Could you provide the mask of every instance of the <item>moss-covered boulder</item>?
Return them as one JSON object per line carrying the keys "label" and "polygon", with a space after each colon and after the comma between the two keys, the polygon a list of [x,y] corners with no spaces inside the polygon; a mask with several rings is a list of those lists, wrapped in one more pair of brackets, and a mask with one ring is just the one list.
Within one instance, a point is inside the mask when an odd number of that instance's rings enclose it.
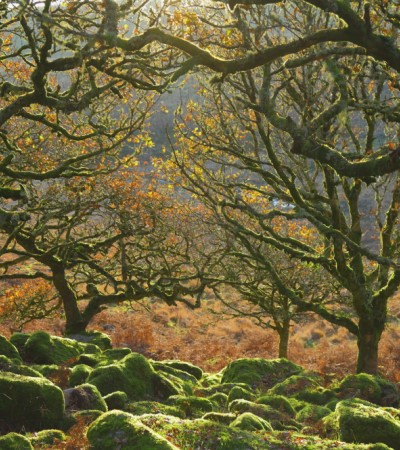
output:
{"label": "moss-covered boulder", "polygon": [[119,410],[123,410],[126,408],[128,401],[128,397],[126,393],[122,391],[116,391],[102,397],[106,403],[109,410],[117,409]]}
{"label": "moss-covered boulder", "polygon": [[88,382],[94,385],[98,388],[102,395],[106,395],[116,391],[122,391],[126,393],[131,400],[162,400],[179,393],[179,389],[171,382],[161,375],[157,373],[149,362],[144,356],[137,353],[131,353],[121,360],[109,365],[97,367],[89,374]]}
{"label": "moss-covered boulder", "polygon": [[335,386],[335,390],[340,398],[352,398],[356,397],[383,406],[390,406],[399,407],[400,397],[399,391],[395,384],[388,381],[380,377],[364,373],[353,375],[349,375],[342,380]]}
{"label": "moss-covered boulder", "polygon": [[199,380],[203,377],[203,371],[201,368],[190,363],[185,362],[178,360],[167,360],[162,362],[163,365],[171,367],[187,373]]}
{"label": "moss-covered boulder", "polygon": [[98,410],[104,412],[108,410],[107,405],[96,386],[87,383],[75,387],[66,389],[63,391],[65,400],[65,406],[66,410],[70,411],[87,410]]}
{"label": "moss-covered boulder", "polygon": [[221,424],[229,425],[231,423],[236,419],[237,415],[232,413],[211,412],[205,414],[201,419],[217,422]]}
{"label": "moss-covered boulder", "polygon": [[3,355],[11,359],[22,360],[20,355],[16,347],[8,340],[4,337],[5,336],[0,335],[0,355]]}
{"label": "moss-covered boulder", "polygon": [[26,376],[38,377],[42,377],[41,373],[33,368],[22,364],[19,359],[11,359],[3,355],[0,355],[0,372],[8,372]]}
{"label": "moss-covered boulder", "polygon": [[256,401],[256,403],[272,406],[276,410],[287,415],[292,418],[295,418],[296,412],[292,405],[286,397],[279,395],[266,395],[259,397]]}
{"label": "moss-covered boulder", "polygon": [[232,402],[232,401],[237,399],[254,400],[255,396],[255,394],[248,389],[246,389],[240,386],[234,386],[229,392],[228,399],[228,403]]}
{"label": "moss-covered boulder", "polygon": [[83,332],[76,334],[72,334],[65,336],[76,341],[87,344],[88,343],[93,344],[97,346],[102,350],[111,349],[111,338],[106,334],[99,331],[86,331],[88,332]]}
{"label": "moss-covered boulder", "polygon": [[13,430],[20,430],[22,427],[27,430],[38,430],[48,428],[56,428],[62,420],[64,412],[64,397],[62,391],[56,386],[45,378],[23,376],[10,373],[0,373],[0,423]]}
{"label": "moss-covered boulder", "polygon": [[255,431],[259,430],[264,431],[272,431],[272,427],[269,422],[253,414],[248,412],[247,412],[238,416],[230,425],[230,427],[250,431]]}
{"label": "moss-covered boulder", "polygon": [[12,432],[0,437],[0,450],[33,450],[34,448],[29,440],[24,436],[20,434]]}
{"label": "moss-covered boulder", "polygon": [[85,383],[93,369],[93,368],[87,365],[83,364],[79,364],[75,366],[74,366],[71,371],[69,377],[69,381],[68,379],[69,386],[73,387]]}
{"label": "moss-covered boulder", "polygon": [[88,429],[87,436],[93,450],[114,450],[118,448],[122,450],[177,450],[177,448],[160,435],[144,424],[137,418],[130,414],[119,411],[111,411],[98,418]]}
{"label": "moss-covered boulder", "polygon": [[217,392],[208,397],[209,402],[210,401],[219,409],[225,410],[227,407],[229,402],[228,401],[228,396],[225,394],[221,392]]}
{"label": "moss-covered boulder", "polygon": [[325,418],[324,421],[327,431],[332,436],[335,432],[340,440],[347,442],[372,443],[383,443],[391,447],[396,450],[400,450],[400,421],[395,419],[391,414],[383,409],[377,407],[371,403],[357,399],[340,401],[336,407],[335,412]]}
{"label": "moss-covered boulder", "polygon": [[314,424],[333,412],[328,408],[323,406],[312,404],[306,404],[296,415],[296,421],[300,422],[306,425]]}
{"label": "moss-covered boulder", "polygon": [[126,406],[125,410],[133,415],[137,416],[141,416],[147,414],[159,414],[183,418],[185,414],[178,406],[171,405],[167,405],[163,403],[152,401],[142,401],[138,402],[131,402]]}
{"label": "moss-covered boulder", "polygon": [[176,406],[179,410],[183,412],[183,417],[191,417],[189,418],[199,417],[203,416],[205,413],[213,411],[214,405],[209,399],[200,397],[192,396],[175,395],[170,397],[167,402],[170,405]]}
{"label": "moss-covered boulder", "polygon": [[65,434],[60,430],[52,429],[47,430],[43,430],[36,433],[30,440],[31,444],[36,448],[46,448],[50,446],[56,445],[61,442],[66,440]]}
{"label": "moss-covered boulder", "polygon": [[24,346],[26,342],[29,338],[31,334],[29,333],[28,333],[17,332],[10,336],[10,343],[12,343],[17,349],[23,360],[24,358]]}
{"label": "moss-covered boulder", "polygon": [[320,386],[319,381],[322,382],[315,375],[309,375],[302,374],[298,375],[293,375],[282,381],[269,390],[267,394],[274,395],[282,395],[287,397],[296,395],[307,389],[314,389]]}
{"label": "moss-covered boulder", "polygon": [[303,370],[301,367],[285,359],[268,360],[260,358],[242,358],[231,362],[225,369],[222,376],[221,383],[245,383],[253,389],[259,389],[265,391],[269,389],[278,383],[293,375],[298,374]]}
{"label": "moss-covered boulder", "polygon": [[115,348],[109,349],[97,354],[83,354],[78,357],[75,364],[83,364],[91,367],[95,367],[106,366],[114,363],[120,361],[128,355],[132,353],[131,349],[127,348]]}
{"label": "moss-covered boulder", "polygon": [[338,400],[336,392],[330,389],[326,389],[321,386],[316,386],[318,387],[306,389],[298,391],[295,395],[295,399],[296,398],[303,401],[317,405],[326,405],[333,402],[337,403]]}
{"label": "moss-covered boulder", "polygon": [[92,344],[83,344],[71,339],[52,336],[43,331],[39,331],[32,334],[25,343],[24,348],[24,353],[26,360],[39,364],[61,364],[78,356],[83,353],[93,353],[100,352],[100,349],[96,346]]}
{"label": "moss-covered boulder", "polygon": [[197,385],[198,379],[187,371],[183,371],[178,368],[173,366],[174,365],[166,364],[163,362],[152,361],[151,364],[155,370],[161,372],[168,377],[172,376],[172,379],[179,379],[180,381],[192,386]]}

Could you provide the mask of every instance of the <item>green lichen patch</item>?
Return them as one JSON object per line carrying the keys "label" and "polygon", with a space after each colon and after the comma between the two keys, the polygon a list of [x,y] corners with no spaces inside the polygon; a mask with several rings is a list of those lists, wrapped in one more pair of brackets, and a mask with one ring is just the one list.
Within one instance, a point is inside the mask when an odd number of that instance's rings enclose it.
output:
{"label": "green lichen patch", "polygon": [[231,362],[224,370],[221,383],[245,383],[253,389],[257,389],[265,391],[293,375],[298,374],[304,370],[301,367],[285,359],[268,360],[260,358],[242,358]]}
{"label": "green lichen patch", "polygon": [[267,394],[274,395],[293,396],[307,389],[315,389],[320,386],[318,378],[312,375],[311,376],[302,374],[298,375],[293,375],[289,377],[283,381],[277,384],[267,392],[269,393]]}
{"label": "green lichen patch", "polygon": [[80,343],[71,339],[52,336],[50,336],[47,332],[39,331],[32,334],[25,343],[24,348],[24,354],[27,361],[39,364],[61,364],[78,356],[83,353],[95,353],[100,351],[100,349],[92,344],[86,344]]}
{"label": "green lichen patch", "polygon": [[177,448],[160,435],[144,424],[137,418],[130,414],[119,411],[111,411],[98,418],[88,429],[87,436],[93,450],[113,450],[117,449],[130,450],[177,450]]}
{"label": "green lichen patch", "polygon": [[128,403],[128,397],[126,393],[122,391],[116,391],[102,397],[106,403],[109,410],[117,409],[120,410],[124,410],[126,407]]}
{"label": "green lichen patch", "polygon": [[179,389],[171,382],[161,375],[156,373],[154,369],[145,357],[136,353],[131,353],[121,360],[111,365],[97,367],[91,373],[88,379],[88,382],[95,385],[103,395],[118,391],[122,391],[126,393],[131,400],[162,400],[179,393]]}
{"label": "green lichen patch", "polygon": [[11,359],[14,359],[22,361],[21,357],[16,347],[8,340],[4,337],[5,336],[0,335],[0,355],[3,355]]}
{"label": "green lichen patch", "polygon": [[383,443],[397,450],[400,450],[400,421],[393,417],[389,412],[370,403],[356,399],[351,400],[345,400],[338,403],[335,412],[328,416],[324,420],[325,426],[328,434],[331,435],[336,433],[339,438],[346,442],[373,443]]}
{"label": "green lichen patch", "polygon": [[66,436],[62,431],[54,429],[50,429],[48,430],[43,430],[38,432],[32,437],[30,439],[31,444],[36,448],[46,448],[50,446],[56,445],[58,443],[66,440]]}
{"label": "green lichen patch", "polygon": [[52,383],[45,378],[33,377],[28,377],[10,373],[0,373],[0,425],[5,424],[13,430],[19,430],[23,427],[27,430],[37,430],[56,427],[62,420],[64,412],[64,399],[62,391]]}
{"label": "green lichen patch", "polygon": [[72,368],[71,372],[69,376],[69,381],[68,379],[69,386],[73,387],[85,383],[93,369],[93,368],[87,365],[83,364],[78,364]]}
{"label": "green lichen patch", "polygon": [[380,377],[364,373],[353,375],[349,375],[342,380],[334,387],[341,399],[357,397],[382,406],[390,406],[399,407],[400,395],[398,389],[395,384],[388,381]]}
{"label": "green lichen patch", "polygon": [[87,410],[99,410],[104,412],[108,410],[107,405],[96,386],[87,383],[75,387],[66,389],[63,391],[65,400],[65,406],[66,410],[70,411]]}
{"label": "green lichen patch", "polygon": [[272,425],[267,421],[249,412],[245,412],[237,417],[230,425],[230,427],[235,428],[242,429],[240,430],[255,431],[259,430],[266,431],[272,431]]}
{"label": "green lichen patch", "polygon": [[34,448],[29,440],[24,436],[20,434],[12,432],[0,437],[0,450],[33,450]]}
{"label": "green lichen patch", "polygon": [[200,397],[193,396],[189,396],[175,395],[168,398],[168,404],[175,406],[182,412],[184,417],[201,417],[206,413],[214,410],[214,404],[209,399]]}

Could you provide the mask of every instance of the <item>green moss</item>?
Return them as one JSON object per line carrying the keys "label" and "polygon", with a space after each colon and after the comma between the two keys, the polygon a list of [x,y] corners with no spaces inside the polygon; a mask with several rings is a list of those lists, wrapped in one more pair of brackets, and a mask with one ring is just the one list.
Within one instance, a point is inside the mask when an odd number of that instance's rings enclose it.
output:
{"label": "green moss", "polygon": [[76,334],[72,334],[65,337],[67,337],[82,343],[88,343],[93,344],[103,350],[111,349],[111,338],[106,334],[99,331],[89,331],[80,333]]}
{"label": "green moss", "polygon": [[103,354],[95,354],[97,355],[92,354],[88,354],[84,353],[84,354],[79,355],[77,359],[76,360],[76,365],[86,365],[93,368],[99,364],[101,360],[101,355]]}
{"label": "green moss", "polygon": [[172,416],[182,418],[184,417],[184,413],[178,406],[174,406],[168,405],[162,403],[151,401],[142,401],[138,402],[133,402],[128,404],[125,409],[128,412],[134,415],[139,416],[146,414],[160,414]]}
{"label": "green moss", "polygon": [[21,357],[17,349],[11,342],[7,340],[4,336],[0,335],[0,355],[3,355],[11,359],[14,359],[22,361]]}
{"label": "green moss", "polygon": [[27,340],[29,339],[30,335],[29,333],[25,333],[17,332],[18,333],[14,333],[10,338],[10,341],[17,349],[23,360],[24,358],[24,346]]}
{"label": "green moss", "polygon": [[28,430],[33,430],[57,427],[63,417],[64,409],[64,399],[62,391],[52,383],[44,378],[34,377],[29,377],[8,373],[0,373],[0,421],[7,424],[11,429],[18,430],[23,427]]}
{"label": "green moss", "polygon": [[323,418],[331,414],[331,410],[326,407],[313,404],[308,404],[296,414],[296,420],[305,424],[313,424],[317,422]]}
{"label": "green moss", "polygon": [[24,346],[24,353],[30,362],[41,364],[60,364],[77,357],[79,355],[86,352],[90,353],[101,350],[91,344],[83,344],[71,339],[52,336],[42,330],[34,333],[29,337]]}
{"label": "green moss", "polygon": [[76,423],[77,420],[81,420],[83,419],[86,424],[89,424],[104,414],[104,411],[96,410],[80,410],[82,411],[77,411],[73,413],[74,422]]}
{"label": "green moss", "polygon": [[126,408],[128,401],[128,397],[126,393],[122,391],[115,391],[103,397],[106,403],[109,410],[116,409],[120,410],[124,410]]}
{"label": "green moss", "polygon": [[269,405],[276,410],[288,415],[289,417],[294,418],[296,414],[296,412],[291,403],[287,399],[286,397],[278,395],[265,395],[258,398],[256,402],[260,404]]}
{"label": "green moss", "polygon": [[97,386],[103,396],[116,391],[122,391],[126,393],[131,400],[151,400],[165,399],[172,395],[179,393],[179,389],[175,387],[172,383],[157,373],[145,357],[136,353],[131,353],[120,361],[110,365],[97,367],[91,373],[88,379],[88,382]]}
{"label": "green moss", "polygon": [[300,373],[303,369],[299,366],[285,359],[268,360],[260,358],[245,358],[238,359],[230,363],[224,370],[222,378],[222,383],[244,383],[248,385],[253,389],[267,390],[268,389],[292,375]]}
{"label": "green moss", "polygon": [[59,442],[65,441],[66,437],[62,431],[54,429],[48,430],[42,430],[35,434],[35,436],[30,439],[30,441],[34,447],[38,447],[41,448],[49,446],[53,446]]}
{"label": "green moss", "polygon": [[228,405],[228,396],[225,394],[221,392],[217,392],[208,397],[208,399],[218,408],[226,409]]}
{"label": "green moss", "polygon": [[198,380],[200,380],[203,376],[203,370],[195,365],[177,360],[171,360],[167,361],[163,361],[162,363],[167,366],[172,367],[181,371],[189,374],[196,378]]}
{"label": "green moss", "polygon": [[84,364],[78,364],[72,368],[71,372],[69,376],[69,386],[73,387],[86,382],[89,376],[93,369],[89,366]]}
{"label": "green moss", "polygon": [[66,409],[70,411],[85,410],[99,410],[104,412],[108,410],[106,403],[96,386],[87,383],[75,387],[64,390],[65,404]]}
{"label": "green moss", "polygon": [[194,393],[198,396],[209,396],[219,392],[229,395],[232,389],[236,387],[243,389],[248,392],[252,393],[250,390],[249,386],[244,383],[225,383],[221,384],[219,383],[214,385],[206,387],[200,387],[195,389]]}
{"label": "green moss", "polygon": [[228,413],[212,412],[210,412],[205,414],[202,418],[202,419],[216,422],[221,424],[228,425],[236,419],[236,414]]}
{"label": "green moss", "polygon": [[92,450],[113,450],[120,448],[126,450],[178,450],[175,446],[169,443],[168,441],[145,425],[139,420],[130,414],[118,411],[111,411],[98,418],[89,428],[87,434]]}
{"label": "green moss", "polygon": [[289,377],[283,381],[277,384],[271,389],[267,393],[271,395],[276,395],[291,396],[299,393],[306,389],[314,389],[319,387],[318,379],[314,376],[302,375],[293,375]]}
{"label": "green moss", "polygon": [[172,365],[161,362],[152,361],[151,363],[155,370],[160,371],[167,375],[172,375],[176,378],[192,385],[196,385],[198,381],[196,377],[189,373],[185,371],[183,371]]}
{"label": "green moss", "polygon": [[300,400],[317,405],[322,405],[320,406],[326,405],[332,401],[337,402],[338,400],[336,394],[333,390],[327,389],[322,388],[324,387],[319,387],[312,389],[308,389],[302,390],[296,393],[295,397]]}
{"label": "green moss", "polygon": [[26,376],[38,377],[42,377],[41,373],[33,368],[22,364],[19,359],[11,359],[3,355],[0,355],[0,372],[8,372]]}
{"label": "green moss", "polygon": [[168,398],[168,404],[175,406],[182,412],[184,417],[201,417],[204,413],[213,411],[214,405],[209,399],[200,397],[193,396],[189,396],[175,395]]}
{"label": "green moss", "polygon": [[252,400],[256,397],[255,396],[249,389],[244,388],[240,386],[235,386],[230,390],[228,398],[228,403],[232,402],[234,400],[239,399]]}
{"label": "green moss", "polygon": [[396,385],[378,376],[362,373],[354,375],[350,375],[346,377],[334,387],[341,398],[352,398],[357,397],[382,406],[393,406],[397,407],[399,405],[400,397],[399,392]]}
{"label": "green moss", "polygon": [[0,450],[33,450],[33,447],[30,441],[23,435],[12,432],[0,437]]}
{"label": "green moss", "polygon": [[29,366],[32,368],[43,376],[47,378],[52,375],[56,372],[60,370],[60,366],[55,364],[42,365],[36,364]]}
{"label": "green moss", "polygon": [[346,442],[375,443],[383,443],[397,450],[400,448],[400,421],[396,420],[390,413],[367,402],[355,399],[342,401],[337,404],[335,412],[325,418],[324,422],[328,433],[334,431],[340,439]]}
{"label": "green moss", "polygon": [[238,416],[230,425],[230,427],[235,428],[242,429],[240,430],[255,431],[259,430],[266,431],[272,431],[272,427],[269,422],[253,414],[248,412],[247,412]]}

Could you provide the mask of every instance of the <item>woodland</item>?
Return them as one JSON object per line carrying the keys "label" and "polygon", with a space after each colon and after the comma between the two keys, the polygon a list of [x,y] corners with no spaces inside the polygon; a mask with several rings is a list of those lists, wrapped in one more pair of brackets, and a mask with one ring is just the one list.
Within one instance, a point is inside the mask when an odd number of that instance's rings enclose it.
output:
{"label": "woodland", "polygon": [[398,289],[400,284],[400,4],[398,0],[227,0],[17,0],[0,2],[0,449],[187,449],[400,449],[400,310]]}

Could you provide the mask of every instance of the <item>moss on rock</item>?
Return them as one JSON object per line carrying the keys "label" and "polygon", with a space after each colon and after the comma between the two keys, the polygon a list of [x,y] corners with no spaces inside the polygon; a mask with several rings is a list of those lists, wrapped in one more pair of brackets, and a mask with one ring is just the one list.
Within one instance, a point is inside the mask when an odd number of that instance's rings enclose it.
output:
{"label": "moss on rock", "polygon": [[88,383],[74,387],[63,390],[65,401],[65,407],[68,411],[89,410],[99,410],[104,412],[108,410],[107,405],[96,386]]}
{"label": "moss on rock", "polygon": [[55,445],[58,443],[66,440],[65,434],[60,430],[52,429],[47,430],[43,430],[36,433],[34,437],[30,438],[30,441],[34,447],[44,448]]}
{"label": "moss on rock", "polygon": [[119,411],[111,411],[98,418],[88,429],[87,436],[93,450],[114,450],[118,448],[126,450],[177,450],[177,448],[160,435],[144,424],[137,418],[130,414]]}
{"label": "moss on rock", "polygon": [[0,437],[0,450],[32,450],[34,449],[30,441],[26,437],[22,435],[17,433],[12,432]]}
{"label": "moss on rock", "polygon": [[22,359],[16,347],[8,340],[4,337],[5,336],[0,335],[0,355],[4,355],[8,358],[22,361]]}
{"label": "moss on rock", "polygon": [[309,404],[304,406],[296,415],[296,421],[306,424],[313,424],[317,422],[323,418],[331,414],[331,410],[326,407],[313,404]]}
{"label": "moss on rock", "polygon": [[172,416],[182,418],[184,417],[184,413],[178,406],[168,405],[159,402],[151,401],[141,401],[139,402],[132,402],[127,405],[125,409],[128,412],[136,416],[140,416],[146,414],[159,414]]}
{"label": "moss on rock", "polygon": [[78,364],[72,368],[71,372],[69,376],[69,381],[68,379],[69,386],[73,387],[85,383],[93,369],[93,368],[87,365],[83,364]]}
{"label": "moss on rock", "polygon": [[296,412],[292,405],[286,397],[279,395],[265,395],[258,398],[256,402],[260,404],[269,405],[276,410],[288,415],[289,417],[294,418],[296,414]]}
{"label": "moss on rock", "polygon": [[126,393],[122,391],[116,391],[102,397],[106,403],[109,410],[116,409],[120,410],[124,410],[126,408],[128,401],[128,397]]}
{"label": "moss on rock", "polygon": [[207,412],[202,418],[202,419],[216,422],[221,424],[228,425],[236,419],[236,414],[229,413],[213,412]]}
{"label": "moss on rock", "polygon": [[37,331],[31,335],[25,343],[24,350],[25,358],[31,362],[39,364],[61,364],[83,353],[93,353],[100,352],[100,349],[96,346],[92,344],[86,344],[80,343],[71,339],[52,336],[43,331]]}
{"label": "moss on rock", "polygon": [[364,373],[354,375],[350,375],[346,377],[335,386],[335,390],[338,392],[338,396],[342,398],[352,398],[356,397],[383,406],[390,406],[399,407],[400,397],[399,391],[395,384],[388,381],[380,377]]}
{"label": "moss on rock", "polygon": [[324,419],[326,428],[329,433],[335,432],[340,439],[346,442],[373,443],[382,443],[394,448],[396,450],[400,450],[400,421],[396,420],[391,414],[383,409],[365,401],[361,401],[357,399],[345,400],[338,403],[334,412]]}
{"label": "moss on rock", "polygon": [[319,387],[319,379],[313,375],[309,376],[310,375],[299,374],[301,375],[293,375],[282,381],[269,390],[267,394],[273,395],[294,396],[294,395],[302,392],[306,389],[315,389]]}
{"label": "moss on rock", "polygon": [[228,403],[232,402],[234,400],[239,399],[252,400],[255,398],[255,394],[253,393],[248,389],[244,388],[240,386],[234,386],[229,392],[228,399]]}
{"label": "moss on rock", "polygon": [[161,362],[163,365],[171,367],[187,373],[199,380],[203,377],[203,371],[201,368],[189,363],[178,360],[169,360]]}
{"label": "moss on rock", "polygon": [[26,376],[37,377],[42,377],[42,375],[39,371],[32,367],[27,366],[22,364],[19,359],[11,359],[3,355],[0,355],[0,372],[8,372]]}
{"label": "moss on rock", "polygon": [[237,428],[242,430],[253,431],[261,430],[264,431],[272,431],[272,425],[267,421],[249,412],[245,412],[237,417],[229,426],[233,428]]}
{"label": "moss on rock", "polygon": [[151,400],[165,399],[172,395],[178,394],[179,390],[175,385],[161,375],[156,373],[154,369],[145,357],[137,353],[131,353],[121,360],[111,365],[101,366],[94,369],[89,376],[88,382],[95,385],[104,396],[116,391],[122,391],[126,393],[131,400]]}
{"label": "moss on rock", "polygon": [[200,397],[193,396],[189,396],[175,395],[168,398],[168,404],[175,406],[182,412],[184,417],[201,417],[205,413],[213,411],[214,405],[209,399]]}
{"label": "moss on rock", "polygon": [[320,406],[326,405],[332,402],[338,402],[337,396],[335,391],[318,386],[319,387],[309,389],[301,390],[295,394],[295,397],[300,400],[317,405],[322,405]]}
{"label": "moss on rock", "polygon": [[71,334],[66,336],[67,337],[82,343],[88,343],[93,344],[97,346],[102,350],[111,349],[111,338],[106,334],[99,331],[86,331],[88,332],[83,332],[75,334]]}
{"label": "moss on rock", "polygon": [[259,389],[264,391],[269,389],[278,383],[293,375],[298,374],[303,370],[301,367],[285,359],[268,360],[260,358],[242,358],[231,362],[224,370],[221,383],[245,383],[253,389]]}
{"label": "moss on rock", "polygon": [[26,342],[29,338],[31,334],[27,333],[18,332],[13,334],[10,338],[10,343],[12,343],[17,349],[19,353],[23,360],[25,359],[24,356],[24,346]]}
{"label": "moss on rock", "polygon": [[5,424],[11,429],[18,430],[23,427],[28,430],[37,430],[56,427],[62,420],[64,412],[64,399],[62,391],[56,386],[45,378],[23,376],[10,373],[0,373],[0,423]]}

